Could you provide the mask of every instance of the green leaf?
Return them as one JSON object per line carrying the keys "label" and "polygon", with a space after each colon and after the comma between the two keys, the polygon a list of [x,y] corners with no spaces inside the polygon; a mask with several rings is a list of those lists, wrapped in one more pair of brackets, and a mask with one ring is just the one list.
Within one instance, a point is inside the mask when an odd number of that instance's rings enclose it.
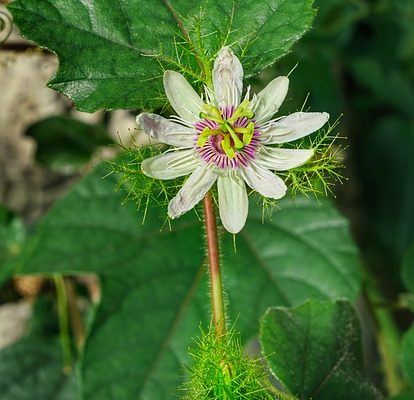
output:
{"label": "green leaf", "polygon": [[[414,209],[411,205],[414,201],[414,185],[410,184],[414,181],[414,164],[411,159],[414,151],[414,121],[407,121],[394,114],[389,114],[389,116],[376,118],[374,123],[367,121],[362,129],[367,130],[367,135],[361,135],[355,148],[358,169],[365,194],[361,202],[365,218],[361,221],[369,249],[370,259],[376,258],[375,262],[378,273],[382,267],[387,268],[383,272],[384,278],[398,286],[399,274],[399,270],[389,266],[394,265],[400,265],[404,256],[414,240]],[[383,191],[383,181],[389,182],[388,190]],[[379,108],[370,108],[370,112],[377,113]]]}
{"label": "green leaf", "polygon": [[25,134],[36,140],[37,144],[36,159],[41,163],[59,172],[72,172],[88,162],[94,152],[99,146],[108,145],[113,143],[103,126],[87,124],[69,117],[61,116],[47,118],[37,122],[29,127]]}
{"label": "green leaf", "polygon": [[388,70],[382,66],[375,58],[364,57],[358,58],[353,61],[351,66],[354,78],[373,93],[377,102],[382,102],[410,115],[414,106],[414,93],[409,78],[401,71],[394,67]]}
{"label": "green leaf", "polygon": [[13,345],[0,351],[0,391],[2,400],[74,400],[76,397],[76,381],[72,378],[64,375],[62,371],[61,350],[58,341],[30,337],[24,339]]}
{"label": "green leaf", "polygon": [[387,400],[414,400],[414,392],[406,392],[408,393],[403,393],[395,396],[389,397],[387,397]]}
{"label": "green leaf", "polygon": [[369,11],[369,4],[363,0],[355,0],[351,2],[344,0],[317,0],[316,5],[318,8],[318,15],[315,21],[315,28],[313,33],[318,35],[320,37],[331,41],[339,35],[340,41],[350,36],[352,27],[359,21],[368,15]]}
{"label": "green leaf", "polygon": [[22,220],[9,211],[2,207],[0,207],[0,285],[10,277],[14,267],[13,260],[20,252],[24,242],[26,234],[24,225]]}
{"label": "green leaf", "polygon": [[404,258],[401,272],[402,276],[402,279],[406,288],[412,292],[414,293],[414,243],[413,243],[407,252]]}
{"label": "green leaf", "polygon": [[398,303],[400,307],[405,308],[409,310],[414,313],[414,293],[400,293],[398,299]]}
{"label": "green leaf", "polygon": [[86,3],[80,0],[17,0],[9,6],[16,23],[27,38],[55,52],[59,56],[60,67],[56,75],[49,83],[50,87],[63,93],[73,100],[79,110],[92,111],[102,108],[144,108],[162,106],[164,101],[161,79],[164,68],[183,70],[194,81],[207,80],[215,54],[224,45],[231,45],[244,60],[246,76],[256,74],[285,54],[310,26],[315,14],[312,0],[267,0],[258,2],[238,0],[213,0],[200,2],[197,7],[191,0],[160,1],[152,0],[141,2],[126,0],[114,2],[110,0],[98,0]]}
{"label": "green leaf", "polygon": [[414,387],[414,324],[404,335],[401,344],[401,354],[400,352],[401,360],[401,364],[405,375],[410,385]]}
{"label": "green leaf", "polygon": [[[200,221],[191,213],[174,221],[171,232],[167,229],[161,230],[166,210],[149,207],[144,225],[132,202],[121,205],[125,193],[113,191],[119,182],[114,174],[102,180],[108,171],[107,166],[101,165],[54,206],[38,227],[21,260],[21,273],[54,273],[74,274],[82,272],[95,272],[101,276],[103,296],[83,356],[82,372],[84,400],[163,399],[172,398],[183,378],[184,364],[189,361],[187,350],[192,338],[197,336],[200,322],[205,326],[209,321],[209,303],[204,264],[203,237]],[[340,297],[355,299],[359,290],[359,274],[356,251],[348,232],[347,223],[328,202],[304,198],[294,202],[287,200],[279,202],[281,210],[274,213],[272,221],[262,225],[260,208],[253,203],[247,227],[236,239],[237,252],[233,251],[233,237],[225,234],[222,246],[224,277],[231,320],[235,321],[246,341],[258,332],[258,320],[267,307],[275,304],[286,305],[297,304],[308,298],[333,298]]]}
{"label": "green leaf", "polygon": [[367,381],[363,375],[360,332],[357,317],[352,307],[347,301],[309,301],[295,308],[273,308],[268,310],[261,321],[261,341],[265,357],[268,361],[272,371],[291,393],[302,399],[325,400],[358,400],[381,399],[382,397]]}

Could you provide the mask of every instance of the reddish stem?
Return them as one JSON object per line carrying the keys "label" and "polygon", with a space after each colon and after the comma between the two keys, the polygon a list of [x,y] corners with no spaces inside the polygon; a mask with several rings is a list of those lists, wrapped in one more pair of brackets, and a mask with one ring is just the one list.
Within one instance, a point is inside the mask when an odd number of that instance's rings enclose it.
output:
{"label": "reddish stem", "polygon": [[222,280],[221,275],[219,250],[216,219],[212,197],[210,191],[204,198],[205,223],[208,251],[211,297],[213,313],[213,322],[218,336],[224,335],[225,330],[225,319],[223,295]]}

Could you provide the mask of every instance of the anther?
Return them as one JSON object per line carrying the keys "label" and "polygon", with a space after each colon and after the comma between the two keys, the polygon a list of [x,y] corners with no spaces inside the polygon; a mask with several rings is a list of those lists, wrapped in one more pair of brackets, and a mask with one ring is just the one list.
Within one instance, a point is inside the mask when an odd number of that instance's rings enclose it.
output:
{"label": "anther", "polygon": [[226,155],[231,159],[233,159],[235,156],[235,151],[233,147],[231,146],[230,137],[229,135],[225,135],[222,141],[221,142],[221,146]]}

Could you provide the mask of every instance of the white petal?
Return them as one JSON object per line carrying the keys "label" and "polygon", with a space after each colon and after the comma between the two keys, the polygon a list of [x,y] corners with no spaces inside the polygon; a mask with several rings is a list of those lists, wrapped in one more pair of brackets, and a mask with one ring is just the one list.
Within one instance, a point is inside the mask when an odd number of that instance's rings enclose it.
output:
{"label": "white petal", "polygon": [[217,179],[217,173],[216,169],[205,165],[200,165],[190,176],[178,193],[170,202],[168,208],[168,213],[171,218],[177,218],[192,208],[198,203],[199,203]]}
{"label": "white petal", "polygon": [[318,130],[329,120],[329,113],[319,113],[315,112],[311,113],[297,112],[288,116],[273,123],[261,133],[261,140],[269,144],[283,143],[290,142],[308,135]]}
{"label": "white petal", "polygon": [[259,193],[264,196],[276,199],[282,198],[286,193],[287,188],[283,180],[268,170],[256,164],[252,163],[249,166],[242,169],[242,177],[251,188]]}
{"label": "white petal", "polygon": [[243,84],[242,85],[243,73],[242,66],[238,58],[234,54],[229,47],[223,47],[218,54],[217,58],[215,60],[212,75],[213,79],[213,83],[216,99],[220,107],[231,105],[237,106],[240,102]]}
{"label": "white petal", "polygon": [[289,85],[289,79],[285,76],[280,76],[271,81],[266,87],[253,98],[251,106],[255,114],[255,119],[259,124],[270,120],[273,115],[277,113],[287,94]]}
{"label": "white petal", "polygon": [[187,175],[193,172],[199,164],[199,160],[195,157],[193,149],[189,150],[186,150],[167,152],[158,156],[152,157],[144,160],[141,165],[142,172],[146,175],[154,178],[167,180]]}
{"label": "white petal", "polygon": [[220,218],[225,229],[229,232],[235,234],[239,232],[244,227],[248,213],[248,197],[244,181],[233,172],[231,172],[227,175],[219,175],[217,182]]}
{"label": "white petal", "polygon": [[164,72],[164,88],[169,101],[171,105],[178,115],[184,120],[193,124],[197,120],[203,103],[200,97],[184,77],[179,72],[168,70]]}
{"label": "white petal", "polygon": [[314,149],[292,149],[274,148],[263,146],[257,156],[258,163],[263,167],[271,170],[282,171],[298,167],[304,164],[312,157],[314,153]]}
{"label": "white petal", "polygon": [[163,143],[179,147],[193,147],[195,131],[192,129],[176,123],[156,114],[147,113],[143,113],[138,115],[136,119],[137,124],[142,128],[142,130],[152,138],[162,143]]}

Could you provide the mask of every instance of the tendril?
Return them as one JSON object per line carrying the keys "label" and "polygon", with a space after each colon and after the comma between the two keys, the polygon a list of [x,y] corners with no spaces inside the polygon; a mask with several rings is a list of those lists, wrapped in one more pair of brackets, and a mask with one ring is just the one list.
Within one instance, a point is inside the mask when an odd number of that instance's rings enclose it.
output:
{"label": "tendril", "polygon": [[12,21],[10,16],[6,13],[2,11],[0,11],[0,45],[4,43],[9,37],[12,31]]}

